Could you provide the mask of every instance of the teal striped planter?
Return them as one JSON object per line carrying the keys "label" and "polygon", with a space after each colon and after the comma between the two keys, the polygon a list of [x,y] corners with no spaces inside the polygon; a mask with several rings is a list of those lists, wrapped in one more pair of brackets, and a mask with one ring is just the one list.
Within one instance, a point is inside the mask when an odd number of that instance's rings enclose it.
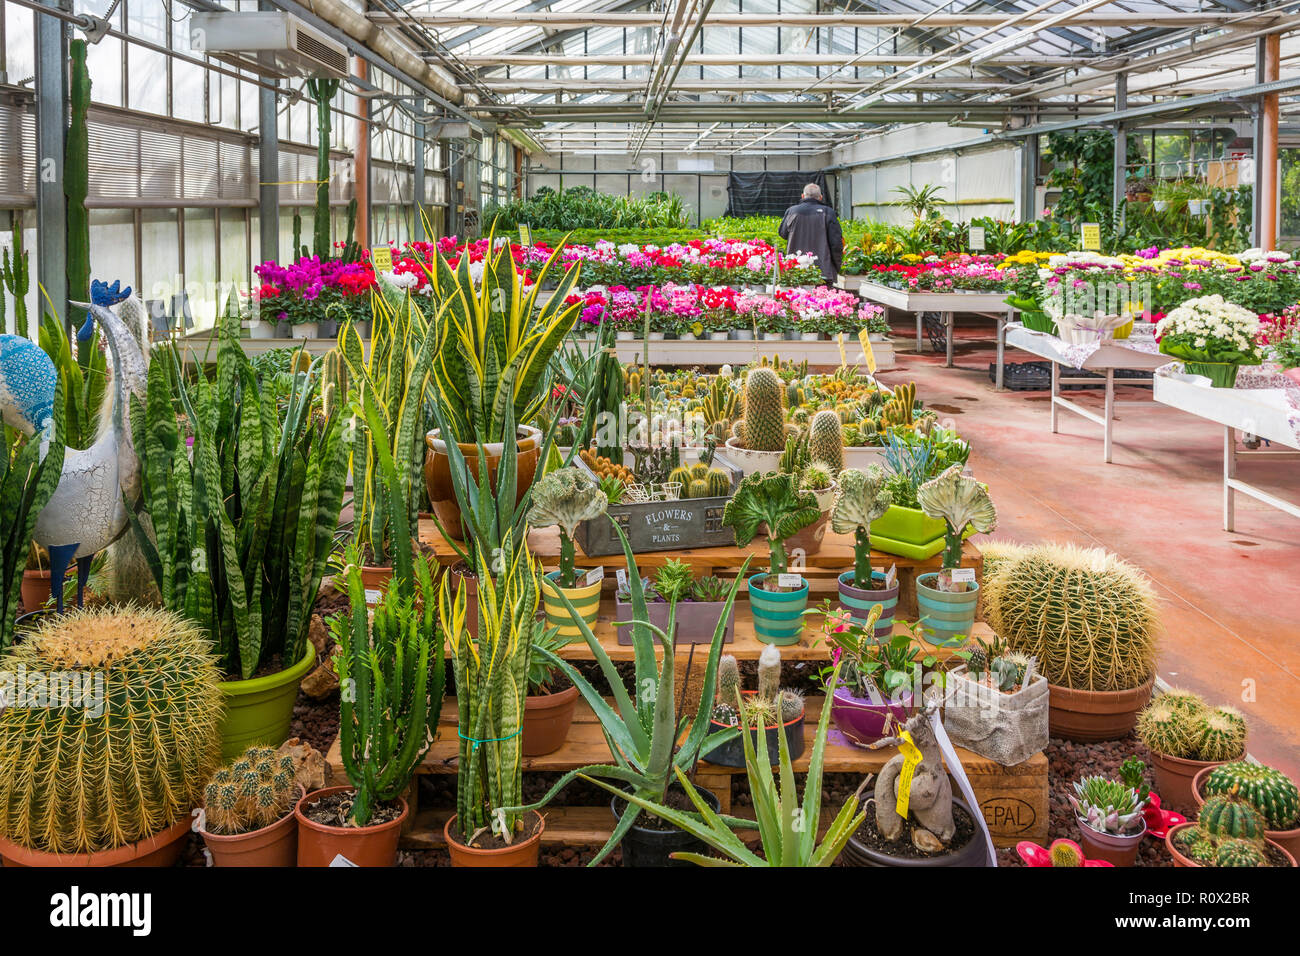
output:
{"label": "teal striped planter", "polygon": [[754,622],[756,638],[764,644],[789,645],[797,643],[804,625],[803,613],[806,608],[809,590],[806,579],[801,589],[794,591],[771,592],[763,589],[762,585],[768,576],[766,572],[751,576],[748,580],[748,586],[751,610]]}
{"label": "teal striped planter", "polygon": [[[840,608],[848,612],[854,623],[861,624],[865,622],[872,607],[877,604],[881,605],[882,610],[875,627],[876,640],[887,640],[892,634],[895,613],[899,592],[899,585],[887,590],[866,590],[855,587],[852,583],[856,573],[851,570],[841,574],[838,579],[839,602]],[[885,576],[883,572],[872,571],[873,581],[884,582]]]}
{"label": "teal striped planter", "polygon": [[925,582],[933,582],[937,577],[937,573],[933,572],[917,576],[916,585],[918,609],[921,620],[923,637],[930,643],[937,644],[956,635],[970,635],[974,624],[979,592],[978,582],[971,590],[963,592],[948,592],[937,590]]}

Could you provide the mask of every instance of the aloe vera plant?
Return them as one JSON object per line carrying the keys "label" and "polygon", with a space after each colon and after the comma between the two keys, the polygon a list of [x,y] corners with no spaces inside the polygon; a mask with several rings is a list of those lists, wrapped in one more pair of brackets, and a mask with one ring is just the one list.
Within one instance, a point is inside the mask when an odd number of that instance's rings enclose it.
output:
{"label": "aloe vera plant", "polygon": [[[621,539],[628,568],[629,592],[633,609],[632,631],[635,663],[635,702],[629,695],[613,662],[585,621],[561,591],[560,598],[587,643],[613,693],[613,706],[572,665],[544,647],[534,651],[553,663],[574,683],[600,722],[614,763],[582,767],[564,774],[539,801],[525,807],[506,807],[506,812],[541,809],[575,778],[607,782],[614,793],[628,792],[629,801],[608,841],[590,862],[595,866],[620,842],[638,818],[646,802],[662,803],[672,776],[693,765],[699,755],[731,740],[740,731],[735,727],[709,735],[711,707],[701,706],[693,717],[678,717],[674,686],[675,655],[672,641],[676,604],[670,604],[668,625],[664,631],[650,624],[645,593],[632,549],[622,529],[615,526]],[[713,701],[723,638],[737,589],[748,564],[748,558],[728,591],[706,658],[701,701]],[[662,662],[656,665],[655,635],[663,645]]]}
{"label": "aloe vera plant", "polygon": [[[786,734],[777,734],[779,751],[779,788],[768,754],[766,734],[753,732],[743,708],[739,709],[744,726],[742,737],[749,785],[755,811],[755,821],[738,821],[715,813],[679,767],[674,768],[678,781],[703,820],[634,794],[628,797],[632,803],[692,835],[726,858],[716,858],[692,852],[673,853],[672,857],[705,866],[787,867],[824,867],[832,865],[867,814],[860,810],[857,793],[849,797],[819,843],[824,755],[831,707],[822,708],[801,800],[798,795]],[[756,855],[734,831],[738,823],[743,829],[758,828],[763,850],[762,856]],[[583,775],[584,779],[616,794],[620,790],[599,779]],[[838,665],[831,679],[832,688],[838,680]]]}
{"label": "aloe vera plant", "polygon": [[[170,361],[151,362],[144,404],[135,399],[131,423],[141,464],[143,503],[152,521],[156,544],[133,513],[132,525],[167,608],[181,613],[207,629],[224,673],[247,679],[276,654],[285,668],[302,659],[312,606],[329,556],[342,504],[353,429],[336,404],[318,415],[313,404],[323,385],[321,369],[332,365],[319,358],[295,376],[283,411],[269,389],[264,390],[238,342],[238,318],[222,317],[215,378],[187,381],[174,350]],[[193,437],[192,453],[176,417],[176,402],[182,408]]]}

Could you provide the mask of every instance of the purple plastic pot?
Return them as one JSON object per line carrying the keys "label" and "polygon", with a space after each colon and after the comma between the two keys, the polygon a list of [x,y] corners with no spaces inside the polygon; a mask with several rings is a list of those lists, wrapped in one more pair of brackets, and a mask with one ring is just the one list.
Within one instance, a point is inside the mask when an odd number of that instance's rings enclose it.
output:
{"label": "purple plastic pot", "polygon": [[892,717],[898,724],[904,721],[912,714],[912,694],[908,690],[901,694],[899,703],[883,702],[874,704],[870,699],[856,697],[845,688],[837,687],[833,694],[831,704],[831,718],[837,729],[852,742],[867,746],[886,736],[886,729]]}

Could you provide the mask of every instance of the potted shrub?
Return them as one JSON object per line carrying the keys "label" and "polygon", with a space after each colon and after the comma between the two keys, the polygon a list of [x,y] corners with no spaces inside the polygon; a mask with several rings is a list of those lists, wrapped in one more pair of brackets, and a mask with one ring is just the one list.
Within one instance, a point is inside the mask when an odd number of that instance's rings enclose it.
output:
{"label": "potted shrub", "polygon": [[[618,792],[610,802],[616,825],[609,839],[589,863],[599,863],[621,842],[624,866],[671,866],[670,853],[703,849],[702,841],[674,825],[640,819],[643,803],[650,801],[689,813],[692,799],[680,786],[669,787],[680,768],[693,768],[700,753],[739,735],[735,728],[709,735],[708,707],[700,707],[694,716],[678,718],[674,676],[676,660],[669,629],[660,629],[648,622],[646,600],[632,549],[622,529],[618,529],[629,571],[630,596],[634,614],[633,638],[636,649],[633,684],[637,691],[633,700],[604,648],[576,609],[569,612],[612,691],[613,705],[580,672],[551,652],[542,651],[575,685],[600,722],[609,745],[612,764],[587,766],[565,773],[538,802],[525,806],[505,806],[504,813],[540,810],[574,779],[580,776]],[[723,632],[721,619],[714,632],[705,661],[701,700],[713,700]],[[720,806],[716,797],[706,791],[697,793],[716,812]],[[740,580],[737,576],[726,598],[728,614]],[[660,663],[656,664],[655,633],[664,645]],[[675,605],[669,604],[670,626]]]}
{"label": "potted shrub", "polygon": [[1233,388],[1240,365],[1261,365],[1262,355],[1257,340],[1260,326],[1258,315],[1252,310],[1225,300],[1218,294],[1189,299],[1170,311],[1157,324],[1155,332],[1161,352],[1181,360],[1187,373],[1207,377],[1214,388]]}
{"label": "potted shrub", "polygon": [[917,497],[924,514],[945,522],[945,543],[941,571],[918,575],[916,579],[917,600],[926,639],[933,641],[932,635],[944,640],[959,634],[969,635],[974,623],[978,600],[979,583],[974,581],[957,581],[954,574],[961,564],[964,537],[968,527],[979,533],[988,533],[996,528],[997,516],[986,485],[962,474],[962,465],[953,465],[917,489]]}
{"label": "potted shrub", "polygon": [[888,510],[892,497],[885,485],[886,475],[879,465],[870,465],[865,471],[850,469],[841,472],[838,481],[839,485],[831,511],[831,526],[834,533],[854,535],[854,568],[840,574],[837,580],[840,608],[848,612],[856,623],[863,623],[874,605],[880,605],[881,610],[876,617],[876,638],[886,641],[892,632],[899,590],[897,581],[890,585],[884,572],[875,572],[871,567],[870,525]]}
{"label": "potted shrub", "polygon": [[1092,776],[1073,783],[1074,794],[1067,795],[1075,812],[1085,856],[1105,860],[1118,867],[1132,867],[1146,831],[1143,803],[1135,789],[1123,783],[1099,776]]}
{"label": "potted shrub", "polygon": [[1035,669],[1035,661],[1026,655],[989,646],[977,640],[966,663],[948,672],[944,716],[946,729],[954,743],[1005,766],[1018,764],[1046,748],[1049,736],[1048,723],[1049,688],[1046,680]]}
{"label": "potted shrub", "polygon": [[1234,794],[1253,806],[1264,818],[1265,826],[1264,836],[1294,856],[1300,853],[1300,790],[1284,773],[1268,766],[1244,760],[1203,768],[1195,777],[1192,788],[1193,798],[1199,808],[1209,796]]}
{"label": "potted shrub", "polygon": [[568,641],[560,638],[558,630],[539,621],[534,623],[532,638],[533,651],[530,656],[528,673],[529,693],[525,700],[522,736],[522,754],[527,757],[543,756],[559,750],[563,745],[572,722],[578,698],[578,690],[545,655],[536,650],[540,647],[556,653]]}
{"label": "potted shrub", "polygon": [[[164,609],[83,609],[48,617],[9,650],[2,669],[14,675],[64,674],[71,678],[60,706],[17,706],[19,692],[30,693],[19,677],[0,716],[0,856],[5,866],[170,866],[178,860],[191,828],[190,813],[218,761],[221,702],[220,679],[206,635],[194,623]],[[38,691],[46,696],[44,679]]]}
{"label": "potted shrub", "polygon": [[986,584],[985,617],[992,630],[1005,640],[1008,648],[1034,657],[1049,686],[1049,720],[1051,736],[1079,741],[1118,739],[1132,731],[1138,712],[1148,703],[1154,679],[1158,622],[1155,593],[1143,572],[1104,550],[1049,544],[1036,546],[1006,561]]}
{"label": "potted shrub", "polygon": [[[797,759],[804,751],[804,697],[798,691],[781,687],[781,656],[778,646],[767,645],[758,660],[757,690],[743,690],[738,663],[733,655],[725,655],[720,659],[718,671],[718,695],[713,705],[710,721],[710,733],[719,733],[731,727],[740,727],[742,732],[765,737],[767,751],[786,749],[791,759]],[[746,745],[738,738],[701,753],[701,759],[721,766],[742,767],[746,765]],[[784,746],[777,738],[786,737]]]}
{"label": "potted shrub", "polygon": [[1187,691],[1172,690],[1160,694],[1139,714],[1135,727],[1138,736],[1149,749],[1157,788],[1166,802],[1185,809],[1191,808],[1193,800],[1193,780],[1202,769],[1244,757],[1247,725],[1240,712],[1228,706],[1210,708],[1200,696]]}
{"label": "potted shrub", "polygon": [[1292,853],[1266,837],[1266,821],[1262,814],[1246,800],[1231,793],[1209,796],[1200,808],[1196,823],[1184,823],[1171,828],[1164,839],[1177,867],[1242,867],[1253,868],[1274,866],[1294,867],[1298,864]]}
{"label": "potted shrub", "polygon": [[[603,575],[603,568],[597,576],[574,568],[575,547],[573,538],[579,523],[604,515],[608,502],[607,496],[591,476],[574,466],[567,466],[547,473],[534,484],[528,521],[532,528],[558,526],[560,542],[559,568],[544,575],[542,590],[548,625],[559,629],[560,637],[576,640],[580,632],[569,620],[567,605],[575,606],[588,624],[594,624],[598,616]],[[561,592],[566,597],[566,602],[559,601]]]}
{"label": "potted shrub", "polygon": [[760,366],[750,370],[746,377],[742,401],[743,417],[733,425],[733,436],[726,439],[727,459],[738,467],[743,475],[776,471],[787,446],[785,415],[785,388],[777,372],[769,366]]}
{"label": "potted shrub", "polygon": [[252,746],[237,760],[218,768],[204,790],[204,807],[199,829],[214,867],[290,867],[297,864],[297,822],[293,811],[304,790],[296,781],[296,768],[292,756],[278,753],[273,747]]}
{"label": "potted shrub", "polygon": [[760,525],[766,524],[770,557],[769,570],[748,578],[750,602],[757,639],[764,643],[783,645],[797,643],[803,628],[802,615],[807,603],[808,583],[799,575],[788,575],[785,540],[821,516],[812,493],[796,489],[792,475],[780,473],[746,475],[733,497],[724,505],[722,525],[732,528],[738,546],[745,547],[757,536]]}
{"label": "potted shrub", "polygon": [[[393,582],[373,610],[366,606],[357,547],[349,545],[345,569],[351,613],[334,617],[330,626],[339,650],[333,661],[341,684],[339,737],[342,762],[350,785],[330,787],[307,794],[297,804],[299,866],[328,866],[339,854],[358,866],[382,867],[395,865],[399,832],[410,810],[403,796],[433,740],[441,711],[445,682],[444,643],[439,632],[435,594],[427,562],[398,557]],[[382,463],[392,485],[397,484],[392,461],[385,456]]]}
{"label": "potted shrub", "polygon": [[[673,637],[674,643],[690,644],[709,643],[720,619],[724,622],[724,643],[731,643],[734,633],[734,608],[726,609],[726,596],[730,585],[713,575],[695,580],[693,569],[683,561],[669,558],[656,572],[654,579],[643,579],[642,586],[647,602],[647,620],[662,630],[667,630],[670,607],[675,615]],[[616,631],[618,644],[632,645],[632,609],[629,585],[619,585],[616,594]]]}
{"label": "potted shrub", "polygon": [[980,811],[953,794],[952,781],[946,772],[932,723],[938,708],[932,705],[912,715],[903,725],[903,733],[876,741],[871,749],[909,745],[918,760],[912,765],[909,799],[900,813],[898,795],[906,757],[902,751],[890,759],[875,778],[873,794],[875,810],[849,839],[843,856],[854,865],[884,867],[988,866],[990,862]]}

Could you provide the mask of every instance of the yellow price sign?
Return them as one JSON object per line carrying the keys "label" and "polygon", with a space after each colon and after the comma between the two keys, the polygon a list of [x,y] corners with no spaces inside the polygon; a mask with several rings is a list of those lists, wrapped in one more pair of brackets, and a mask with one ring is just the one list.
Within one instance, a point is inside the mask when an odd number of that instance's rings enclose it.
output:
{"label": "yellow price sign", "polygon": [[869,337],[869,332],[865,328],[859,330],[858,336],[863,352],[864,358],[869,374],[874,375],[877,369],[877,363]]}
{"label": "yellow price sign", "polygon": [[372,266],[376,272],[385,271],[391,271],[393,267],[391,247],[386,246],[372,247],[371,254],[371,260]]}
{"label": "yellow price sign", "polygon": [[909,732],[904,730],[900,734],[899,749],[905,759],[897,783],[896,810],[900,817],[906,819],[908,815],[910,802],[910,789],[914,772],[923,757],[920,751],[915,745]]}
{"label": "yellow price sign", "polygon": [[531,246],[533,243],[530,226],[525,224],[519,224],[518,228],[520,243],[525,246]]}
{"label": "yellow price sign", "polygon": [[1099,223],[1081,223],[1081,246],[1084,251],[1100,251],[1101,247],[1101,229]]}

